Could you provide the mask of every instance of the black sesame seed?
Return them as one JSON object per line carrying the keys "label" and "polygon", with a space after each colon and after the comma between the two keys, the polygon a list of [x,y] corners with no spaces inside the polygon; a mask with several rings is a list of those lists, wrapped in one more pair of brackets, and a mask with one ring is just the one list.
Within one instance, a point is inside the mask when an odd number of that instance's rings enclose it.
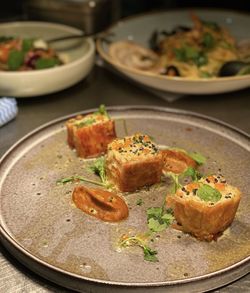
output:
{"label": "black sesame seed", "polygon": [[214,182],[217,183],[218,183],[218,179],[216,178],[214,178]]}
{"label": "black sesame seed", "polygon": [[180,189],[184,192],[186,192],[186,191],[185,187],[183,187]]}
{"label": "black sesame seed", "polygon": [[193,193],[195,196],[198,189],[193,189]]}
{"label": "black sesame seed", "polygon": [[210,181],[207,177],[206,179],[206,182],[209,183],[210,183]]}

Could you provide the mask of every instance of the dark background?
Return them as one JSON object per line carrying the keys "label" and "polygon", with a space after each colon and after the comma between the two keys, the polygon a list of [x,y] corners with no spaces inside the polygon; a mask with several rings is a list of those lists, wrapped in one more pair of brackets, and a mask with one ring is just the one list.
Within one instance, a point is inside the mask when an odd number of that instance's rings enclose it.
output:
{"label": "dark background", "polygon": [[[119,16],[122,17],[146,11],[173,8],[196,7],[211,7],[229,9],[238,10],[246,12],[250,12],[250,1],[241,1],[219,0],[215,1],[195,0],[191,1],[179,0],[112,0],[120,3],[120,9]],[[23,6],[24,0],[9,0],[5,1],[1,1],[0,17],[0,21],[8,21],[21,19],[25,19],[22,8]],[[57,0],[60,1],[64,1],[73,2],[75,0]],[[88,2],[85,0],[83,0],[83,2]]]}

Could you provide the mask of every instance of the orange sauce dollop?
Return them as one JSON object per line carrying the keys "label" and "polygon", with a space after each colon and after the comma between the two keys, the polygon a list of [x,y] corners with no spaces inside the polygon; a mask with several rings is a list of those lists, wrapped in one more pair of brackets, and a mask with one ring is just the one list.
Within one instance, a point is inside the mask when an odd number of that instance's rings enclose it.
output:
{"label": "orange sauce dollop", "polygon": [[123,220],[127,218],[129,213],[127,205],[123,199],[114,193],[100,189],[96,189],[88,188],[84,186],[75,187],[72,195],[72,199],[75,204],[77,208],[81,209],[84,212],[101,220],[109,222],[117,222]]}

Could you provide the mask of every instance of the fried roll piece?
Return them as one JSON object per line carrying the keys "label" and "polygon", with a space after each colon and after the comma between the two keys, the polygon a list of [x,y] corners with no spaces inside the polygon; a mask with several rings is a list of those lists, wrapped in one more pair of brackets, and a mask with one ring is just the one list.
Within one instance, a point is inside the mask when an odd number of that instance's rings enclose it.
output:
{"label": "fried roll piece", "polygon": [[241,198],[241,193],[237,188],[226,183],[226,181],[221,175],[217,176],[213,175],[199,180],[199,181],[190,183],[176,191],[175,195],[168,195],[166,198],[167,207],[171,207],[173,209],[175,218],[180,225],[181,230],[192,234],[200,240],[205,240],[210,241],[217,238],[227,228],[228,228],[233,221]]}
{"label": "fried roll piece", "polygon": [[68,136],[68,143],[71,148],[75,148],[78,156],[83,158],[96,157],[107,152],[107,145],[114,139],[116,138],[115,125],[114,120],[110,119],[105,109],[100,106],[99,111],[85,116],[80,115],[72,119],[68,120],[66,124]]}
{"label": "fried roll piece", "polygon": [[139,133],[138,134],[115,140],[109,144],[106,159],[106,171],[108,180],[116,186],[121,192],[132,192],[144,186],[154,184],[160,182],[161,178],[163,164],[162,155],[158,148],[151,140],[148,135],[144,135]]}

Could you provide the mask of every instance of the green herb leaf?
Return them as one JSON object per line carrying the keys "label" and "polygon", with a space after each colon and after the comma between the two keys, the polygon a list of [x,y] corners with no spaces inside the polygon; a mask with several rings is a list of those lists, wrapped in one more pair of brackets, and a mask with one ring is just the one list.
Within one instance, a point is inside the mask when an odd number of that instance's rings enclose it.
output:
{"label": "green herb leaf", "polygon": [[208,59],[206,55],[202,52],[200,52],[198,56],[195,58],[193,58],[193,62],[199,67],[200,67],[207,64],[208,63]]}
{"label": "green herb leaf", "polygon": [[91,125],[96,122],[96,120],[92,118],[91,118],[84,120],[79,122],[79,123],[76,124],[77,128],[79,128]]}
{"label": "green herb leaf", "polygon": [[103,157],[99,157],[101,158],[96,159],[93,165],[90,166],[90,169],[92,172],[100,177],[102,182],[106,182],[106,178],[105,163],[105,158]]}
{"label": "green herb leaf", "polygon": [[174,218],[173,214],[171,213],[173,212],[169,212],[165,213],[162,217],[162,219],[167,226],[168,226],[173,222]]}
{"label": "green herb leaf", "polygon": [[22,44],[22,51],[27,52],[32,49],[34,40],[32,39],[23,39]]}
{"label": "green herb leaf", "polygon": [[163,207],[154,207],[147,209],[147,219],[148,227],[151,231],[156,232],[160,232],[164,230],[171,224],[174,219],[172,212],[171,210],[164,211]]}
{"label": "green herb leaf", "polygon": [[111,185],[107,179],[105,167],[105,157],[103,156],[95,160],[94,164],[89,167],[89,168],[92,172],[100,177],[102,183],[106,188],[110,188],[111,186]]}
{"label": "green herb leaf", "polygon": [[16,50],[11,50],[8,57],[8,68],[13,71],[18,69],[23,65],[24,61],[24,52]]}
{"label": "green herb leaf", "polygon": [[152,262],[157,262],[159,261],[157,257],[156,258],[157,251],[153,250],[149,247],[148,246],[144,246],[143,248],[144,256],[144,260]]}
{"label": "green herb leaf", "polygon": [[136,202],[136,205],[140,206],[144,204],[144,202],[142,198],[138,198]]}
{"label": "green herb leaf", "polygon": [[100,114],[108,117],[109,118],[110,118],[107,112],[106,108],[104,104],[101,104],[99,107],[98,111],[93,114]]}
{"label": "green herb leaf", "polygon": [[202,176],[197,170],[192,167],[188,167],[181,175],[180,173],[180,177],[184,178],[189,176],[191,177],[193,181],[197,181],[202,178]]}
{"label": "green herb leaf", "polygon": [[200,186],[196,193],[199,198],[207,202],[207,201],[216,202],[220,200],[222,196],[220,192],[214,188],[209,185],[205,184],[204,184]]}
{"label": "green herb leaf", "polygon": [[166,229],[167,228],[167,224],[165,222],[161,224],[160,223],[158,219],[150,218],[148,221],[148,227],[151,231],[156,232],[160,232]]}
{"label": "green herb leaf", "polygon": [[214,47],[215,43],[215,39],[214,38],[210,33],[206,32],[202,37],[202,44],[206,49],[210,49]]}
{"label": "green herb leaf", "polygon": [[54,67],[58,65],[60,65],[60,63],[61,63],[59,59],[55,58],[40,58],[36,60],[35,64],[35,68],[38,69],[46,69]]}
{"label": "green herb leaf", "polygon": [[199,51],[195,48],[190,46],[182,46],[184,47],[174,49],[174,53],[177,60],[184,62],[192,61],[194,63],[199,67],[208,63],[208,61],[207,57],[204,53],[204,52]]}
{"label": "green herb leaf", "polygon": [[188,154],[191,158],[197,162],[197,164],[201,165],[205,163],[206,161],[206,157],[205,157],[201,154],[197,152],[192,152],[188,153]]}
{"label": "green herb leaf", "polygon": [[162,215],[163,211],[162,207],[150,207],[152,208],[148,208],[147,211],[147,215],[148,219],[153,218],[160,218]]}

